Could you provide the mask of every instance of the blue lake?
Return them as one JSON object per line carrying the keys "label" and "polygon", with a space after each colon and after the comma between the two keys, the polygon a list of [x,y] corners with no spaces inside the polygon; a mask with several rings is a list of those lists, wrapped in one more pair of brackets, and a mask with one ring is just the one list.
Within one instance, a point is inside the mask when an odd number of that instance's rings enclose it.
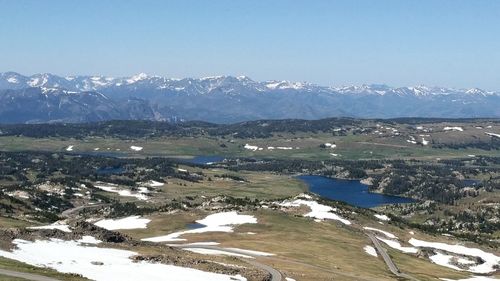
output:
{"label": "blue lake", "polygon": [[220,162],[224,160],[225,158],[226,157],[218,156],[196,156],[196,157],[189,159],[182,160],[185,162],[192,163],[190,164],[206,165],[212,163]]}
{"label": "blue lake", "polygon": [[317,194],[323,197],[333,200],[342,201],[354,206],[365,208],[371,208],[383,205],[389,204],[412,203],[416,201],[412,199],[394,196],[368,192],[368,186],[361,183],[357,180],[350,180],[336,179],[320,176],[315,176],[309,175],[307,176],[299,176],[298,178],[305,182],[309,187],[309,191]]}
{"label": "blue lake", "polygon": [[116,174],[123,174],[125,171],[126,170],[122,167],[102,167],[98,169],[97,169],[96,173],[99,174],[105,175]]}

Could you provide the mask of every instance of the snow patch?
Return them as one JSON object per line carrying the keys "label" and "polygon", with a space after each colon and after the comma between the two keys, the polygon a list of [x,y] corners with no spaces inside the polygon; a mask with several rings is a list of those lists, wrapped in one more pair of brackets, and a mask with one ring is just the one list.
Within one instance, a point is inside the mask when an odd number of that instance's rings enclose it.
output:
{"label": "snow patch", "polygon": [[[12,242],[18,247],[11,252],[0,250],[0,256],[12,259],[29,264],[34,266],[51,268],[63,273],[71,273],[80,274],[85,277],[93,280],[100,281],[118,280],[123,281],[150,280],[164,280],[167,275],[169,281],[202,281],[207,280],[216,281],[247,280],[239,275],[233,276],[221,274],[206,272],[194,269],[156,263],[151,263],[143,261],[139,262],[133,262],[131,257],[138,254],[132,251],[81,245],[85,242],[77,241],[65,241],[56,239],[46,240],[37,240],[33,242],[17,239]],[[90,237],[84,240],[91,241]]]}
{"label": "snow patch", "polygon": [[337,147],[337,145],[336,144],[326,143],[324,144],[326,148],[327,147],[333,149]]}
{"label": "snow patch", "polygon": [[164,183],[152,180],[151,180],[145,184],[151,187],[159,187],[164,185]]}
{"label": "snow patch", "polygon": [[500,264],[500,257],[477,248],[469,248],[461,245],[453,244],[449,244],[437,242],[429,242],[412,238],[409,241],[410,244],[416,247],[425,247],[432,248],[444,251],[461,255],[479,257],[485,262],[481,264],[471,267],[467,270],[476,273],[490,273],[496,271],[495,267]]}
{"label": "snow patch", "polygon": [[485,134],[490,136],[500,138],[500,134],[490,133],[486,132]]}
{"label": "snow patch", "polygon": [[464,279],[457,280],[453,279],[441,278],[439,279],[446,281],[498,281],[498,279],[494,277],[482,276],[472,276],[472,277]]}
{"label": "snow patch", "polygon": [[379,214],[374,214],[374,216],[380,220],[385,221],[390,221],[390,219],[387,215]]}
{"label": "snow patch", "polygon": [[104,191],[110,192],[112,193],[116,193],[123,197],[134,197],[140,200],[147,200],[148,198],[147,196],[141,193],[134,193],[129,190],[121,189],[117,189],[117,187],[115,186],[95,185],[95,187]]}
{"label": "snow patch", "polygon": [[260,148],[258,146],[248,145],[250,144],[245,144],[244,148],[249,150],[256,151]]}
{"label": "snow patch", "polygon": [[287,207],[299,207],[302,205],[308,206],[312,211],[304,215],[305,217],[309,217],[322,220],[336,220],[348,225],[352,224],[349,220],[345,219],[334,213],[337,210],[331,207],[321,204],[315,201],[312,201],[299,199],[293,201],[285,201],[279,204],[280,206]]}
{"label": "snow patch", "polygon": [[447,255],[440,252],[437,252],[437,253],[431,256],[429,256],[429,259],[433,262],[439,265],[454,269],[455,270],[462,270],[462,269],[456,266],[451,263],[451,259],[455,256],[449,255]]}
{"label": "snow patch", "polygon": [[221,255],[238,257],[245,258],[253,258],[250,256],[246,255],[232,252],[228,252],[221,250],[214,249],[196,248],[182,248],[185,250],[200,254],[211,255]]}
{"label": "snow patch", "polygon": [[158,242],[171,242],[183,241],[187,240],[179,237],[185,234],[190,234],[210,232],[233,232],[234,226],[244,224],[253,224],[257,223],[257,219],[251,215],[240,215],[235,211],[227,212],[212,214],[201,220],[195,221],[198,223],[204,225],[204,227],[188,230],[173,233],[163,236],[141,239],[145,241]]}
{"label": "snow patch", "polygon": [[463,131],[463,128],[461,127],[444,127],[444,131]]}
{"label": "snow patch", "polygon": [[129,216],[131,217],[127,217],[119,219],[109,219],[101,220],[95,223],[95,225],[104,228],[108,230],[131,229],[143,229],[147,228],[147,224],[151,221],[150,219],[142,218],[139,216]]}
{"label": "snow patch", "polygon": [[92,236],[84,236],[80,239],[76,241],[83,244],[98,244],[102,242],[103,241],[99,240]]}
{"label": "snow patch", "polygon": [[383,234],[387,237],[393,239],[397,239],[397,237],[391,233],[378,229],[370,227],[363,227],[364,229],[378,232]]}
{"label": "snow patch", "polygon": [[407,247],[401,246],[401,244],[397,241],[392,240],[388,239],[384,239],[379,237],[376,238],[389,246],[390,247],[401,251],[405,253],[417,253],[418,251],[418,249],[414,247]]}
{"label": "snow patch", "polygon": [[371,246],[367,245],[363,248],[364,250],[367,254],[372,256],[377,257],[378,255],[375,248]]}
{"label": "snow patch", "polygon": [[68,225],[66,223],[62,222],[56,222],[54,223],[49,225],[43,226],[28,227],[28,229],[57,229],[67,233],[71,232]]}

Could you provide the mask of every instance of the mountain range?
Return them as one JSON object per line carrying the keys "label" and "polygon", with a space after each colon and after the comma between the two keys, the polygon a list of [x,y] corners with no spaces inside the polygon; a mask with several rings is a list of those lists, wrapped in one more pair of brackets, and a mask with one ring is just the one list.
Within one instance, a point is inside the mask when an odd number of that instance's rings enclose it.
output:
{"label": "mountain range", "polygon": [[217,76],[196,79],[192,78],[176,79],[147,75],[143,73],[129,77],[115,78],[100,76],[73,76],[63,77],[51,74],[37,74],[30,76],[25,76],[15,72],[0,73],[0,123],[90,122],[108,120],[163,120],[167,121],[198,120],[220,123],[226,123],[262,119],[284,119],[288,118],[315,119],[339,116],[365,118],[426,117],[464,118],[487,117],[500,117],[500,92],[485,91],[477,88],[461,89],[419,86],[413,87],[391,87],[384,85],[371,85],[340,87],[327,87],[303,82],[273,81],[257,82],[245,76]]}

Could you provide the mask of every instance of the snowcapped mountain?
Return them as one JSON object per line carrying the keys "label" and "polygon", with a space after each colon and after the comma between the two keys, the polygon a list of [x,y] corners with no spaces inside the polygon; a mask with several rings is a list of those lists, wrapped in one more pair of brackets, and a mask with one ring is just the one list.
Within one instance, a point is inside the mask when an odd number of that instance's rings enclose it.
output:
{"label": "snowcapped mountain", "polygon": [[[133,76],[116,78],[101,76],[74,76],[62,77],[48,73],[26,76],[13,72],[0,73],[0,123],[23,122],[80,122],[113,119],[143,119],[166,120],[171,119],[200,120],[224,123],[257,119],[269,119],[296,118],[313,119],[338,116],[364,117],[368,118],[415,117],[500,117],[500,92],[490,92],[475,88],[467,89],[459,89],[419,86],[394,88],[386,85],[370,85],[339,87],[326,87],[304,82],[276,81],[257,82],[245,76],[219,76],[200,78],[173,79],[141,73]],[[29,112],[23,115],[21,111],[29,105]]]}

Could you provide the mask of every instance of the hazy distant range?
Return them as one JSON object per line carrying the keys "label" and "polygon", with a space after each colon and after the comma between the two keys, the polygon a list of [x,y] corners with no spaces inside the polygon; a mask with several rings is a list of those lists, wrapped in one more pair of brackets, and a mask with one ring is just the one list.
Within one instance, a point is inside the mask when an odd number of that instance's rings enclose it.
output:
{"label": "hazy distant range", "polygon": [[199,120],[218,123],[226,123],[262,119],[316,119],[330,117],[389,118],[400,117],[434,117],[455,118],[500,117],[500,92],[485,91],[477,88],[459,89],[420,86],[395,88],[384,85],[369,85],[342,87],[326,87],[302,82],[274,81],[257,82],[247,77],[219,76],[196,79],[190,78],[176,79],[140,74],[131,77],[113,78],[101,76],[78,76],[62,77],[50,74],[40,74],[26,76],[13,72],[0,73],[0,123],[90,122],[108,120],[155,120],[168,121]]}

